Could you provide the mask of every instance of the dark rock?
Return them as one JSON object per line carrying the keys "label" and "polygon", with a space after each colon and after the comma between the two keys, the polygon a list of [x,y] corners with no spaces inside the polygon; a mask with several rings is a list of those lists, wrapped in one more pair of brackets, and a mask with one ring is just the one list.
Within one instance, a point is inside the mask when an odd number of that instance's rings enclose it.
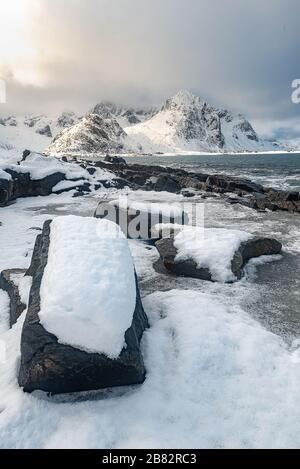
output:
{"label": "dark rock", "polygon": [[23,328],[21,342],[21,363],[19,375],[19,383],[27,393],[37,390],[53,393],[67,393],[99,389],[116,386],[130,385],[144,382],[145,376],[145,370],[140,347],[140,342],[143,332],[149,326],[141,301],[138,285],[136,280],[137,299],[131,327],[125,333],[126,346],[117,359],[113,360],[101,354],[85,352],[74,347],[58,343],[58,339],[41,325],[39,318],[40,304],[40,287],[45,267],[47,262],[50,239],[50,220],[44,224],[43,232],[35,246],[35,250],[33,256],[34,260],[31,267],[33,271],[33,282],[30,294],[28,310]]}
{"label": "dark rock", "polygon": [[159,192],[164,191],[166,191],[172,193],[176,193],[180,191],[181,187],[179,183],[173,178],[169,176],[165,175],[160,175],[154,185],[154,190]]}
{"label": "dark rock", "polygon": [[[157,248],[164,266],[168,271],[176,275],[206,280],[212,280],[212,275],[208,268],[199,268],[196,262],[191,259],[189,259],[182,261],[175,261],[177,250],[174,244],[174,237],[164,238],[156,242],[155,245]],[[280,253],[282,248],[281,243],[274,239],[264,238],[254,238],[242,243],[234,255],[231,265],[232,271],[239,280],[242,276],[242,272],[244,267],[249,260],[264,255],[275,255]]]}
{"label": "dark rock", "polygon": [[2,207],[8,205],[13,199],[14,186],[13,181],[5,179],[0,179],[0,207]]}
{"label": "dark rock", "polygon": [[273,211],[277,210],[278,207],[270,201],[266,194],[257,193],[253,193],[252,197],[248,200],[249,206],[257,210],[268,210],[266,209]]}
{"label": "dark rock", "polygon": [[31,259],[31,261],[30,265],[25,274],[27,276],[31,276],[32,278],[34,274],[37,270],[40,262],[40,255],[42,247],[42,242],[43,238],[42,233],[36,236],[35,244]]}
{"label": "dark rock", "polygon": [[282,248],[282,244],[278,241],[274,239],[270,238],[260,238],[256,237],[242,243],[237,251],[234,256],[231,267],[233,272],[237,278],[241,278],[242,274],[242,269],[250,259],[255,258],[266,255],[275,255],[280,254]]}
{"label": "dark rock", "polygon": [[20,161],[25,161],[27,157],[31,154],[31,151],[26,149],[25,151],[24,149],[22,156],[22,160]]}
{"label": "dark rock", "polygon": [[115,156],[106,155],[104,159],[104,161],[109,163],[126,165],[126,160],[124,158]]}
{"label": "dark rock", "polygon": [[37,134],[43,135],[47,137],[52,138],[52,132],[50,126],[47,124],[46,126],[38,129],[36,131]]}
{"label": "dark rock", "polygon": [[21,269],[8,269],[10,270],[5,270],[1,272],[0,277],[0,288],[8,293],[10,301],[10,328],[15,324],[22,313],[26,309],[26,305],[22,302],[20,297],[18,285],[14,282],[13,276],[20,275],[20,276],[25,274],[25,270]]}
{"label": "dark rock", "polygon": [[273,189],[268,189],[267,194],[268,200],[272,203],[279,209],[291,212],[296,212],[300,213],[300,193],[293,191],[281,191]]}
{"label": "dark rock", "polygon": [[208,177],[206,181],[207,186],[214,188],[214,190],[218,189],[222,189],[226,192],[236,192],[240,191],[242,192],[251,193],[255,192],[258,193],[262,193],[264,190],[262,186],[255,183],[249,180],[243,179],[230,178],[226,176],[213,175]]}
{"label": "dark rock", "polygon": [[[83,196],[84,195],[91,192],[90,185],[91,187],[91,184],[87,182],[84,183],[79,186],[75,188],[78,189],[76,190],[78,191],[73,194],[73,197]],[[71,188],[71,190],[74,189],[74,188]],[[63,192],[62,190],[61,192]],[[57,193],[59,193],[58,191]]]}
{"label": "dark rock", "polygon": [[197,192],[195,190],[191,189],[187,189],[189,188],[181,190],[181,194],[185,197],[187,198],[191,198],[195,196],[196,194],[197,196]]}
{"label": "dark rock", "polygon": [[177,250],[174,245],[174,237],[160,239],[155,245],[159,252],[162,261],[165,268],[170,272],[179,276],[189,277],[194,278],[210,281],[212,278],[209,269],[205,268],[198,268],[196,262],[190,259],[183,261],[175,262],[175,258],[177,254]]}
{"label": "dark rock", "polygon": [[87,167],[86,169],[89,174],[92,175],[96,172],[96,168],[92,167]]}

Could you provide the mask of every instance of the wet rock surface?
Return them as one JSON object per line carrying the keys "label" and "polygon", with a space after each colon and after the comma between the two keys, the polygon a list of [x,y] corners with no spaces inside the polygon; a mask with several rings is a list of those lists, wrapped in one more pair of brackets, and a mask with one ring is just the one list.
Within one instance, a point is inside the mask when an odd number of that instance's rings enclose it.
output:
{"label": "wet rock surface", "polygon": [[[293,213],[300,213],[300,193],[296,191],[286,191],[267,188],[248,179],[238,178],[222,175],[212,175],[204,173],[192,172],[177,168],[149,165],[127,164],[123,158],[106,155],[104,160],[95,162],[79,160],[75,158],[63,160],[77,163],[91,174],[95,173],[95,168],[100,168],[114,173],[117,177],[108,181],[99,181],[99,187],[121,189],[127,187],[133,190],[140,190],[162,192],[164,191],[177,194],[181,193],[186,197],[192,197],[198,193],[218,194],[224,197],[230,204],[240,204],[256,210],[287,211]],[[20,197],[43,195],[50,195],[54,186],[58,183],[66,179],[65,174],[57,172],[40,180],[31,180],[30,174],[18,172],[8,168],[5,171],[12,176],[12,180],[0,179],[0,207],[7,205]],[[80,196],[90,192],[89,185],[85,182],[75,195]]]}
{"label": "wet rock surface", "polygon": [[258,210],[269,210],[273,211],[280,210],[300,213],[300,196],[299,192],[285,191],[266,188],[247,179],[220,175],[211,175],[204,173],[196,173],[177,168],[148,165],[131,164],[123,165],[110,163],[109,167],[104,161],[100,161],[95,164],[99,167],[110,169],[119,177],[127,181],[133,189],[138,189],[158,191],[165,191],[175,193],[186,191],[183,195],[186,194],[191,197],[195,192],[200,191],[224,195],[229,194],[234,195],[229,202],[236,203]]}

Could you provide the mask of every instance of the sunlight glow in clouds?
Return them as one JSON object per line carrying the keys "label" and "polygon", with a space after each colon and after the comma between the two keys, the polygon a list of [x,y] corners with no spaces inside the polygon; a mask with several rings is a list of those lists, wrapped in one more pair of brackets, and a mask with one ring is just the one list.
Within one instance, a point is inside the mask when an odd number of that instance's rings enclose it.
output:
{"label": "sunlight glow in clouds", "polygon": [[39,4],[39,0],[1,0],[0,7],[0,74],[4,77],[8,74],[12,76],[15,81],[25,85],[33,85],[38,86],[42,84],[42,77],[36,64],[38,57],[38,52],[34,47],[30,32],[34,19],[35,12],[38,11]]}
{"label": "sunlight glow in clouds", "polygon": [[299,28],[300,4],[298,0],[142,0],[0,0],[0,77],[5,79],[9,97],[5,107],[1,106],[0,113],[47,112],[60,112],[68,108],[82,114],[103,99],[127,105],[159,105],[165,98],[174,94],[180,89],[188,89],[214,105],[245,114],[251,120],[281,121],[299,119],[300,106],[291,102],[291,82],[299,76]]}

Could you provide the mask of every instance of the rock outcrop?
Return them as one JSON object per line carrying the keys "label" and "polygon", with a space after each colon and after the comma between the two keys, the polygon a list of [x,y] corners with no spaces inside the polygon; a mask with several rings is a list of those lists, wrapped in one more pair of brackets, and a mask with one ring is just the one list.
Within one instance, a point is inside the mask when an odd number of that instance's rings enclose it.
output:
{"label": "rock outcrop", "polygon": [[[57,194],[76,188],[79,195],[83,195],[91,191],[90,187],[92,183],[99,188],[106,184],[116,187],[123,187],[127,183],[121,180],[119,184],[117,178],[115,182],[113,178],[108,182],[106,178],[102,179],[103,173],[100,174],[101,178],[97,176],[97,168],[93,167],[89,168],[80,166],[76,163],[71,162],[70,164],[61,160],[30,152],[29,150],[24,150],[21,161],[16,165],[9,165],[0,171],[0,208],[13,202],[20,197],[49,196],[53,191]],[[65,185],[56,187],[55,186],[63,181],[67,181]],[[107,176],[111,173],[107,172]]]}
{"label": "rock outcrop", "polygon": [[[300,193],[295,191],[286,191],[267,188],[248,179],[221,175],[212,175],[205,173],[196,173],[177,168],[148,165],[130,164],[120,166],[112,163],[109,167],[119,178],[128,181],[128,185],[133,188],[138,189],[160,191],[164,191],[179,193],[183,190],[188,190],[190,197],[201,192],[214,193],[226,196],[226,200],[232,204],[237,203],[258,210],[264,210],[268,209],[274,211],[281,210],[300,213]],[[109,168],[104,162],[99,162],[95,165],[102,168]],[[230,193],[230,198],[225,195]]]}
{"label": "rock outcrop", "polygon": [[27,305],[22,302],[19,290],[18,283],[16,280],[17,277],[21,277],[25,275],[25,270],[21,269],[9,269],[1,272],[0,277],[0,288],[8,293],[10,301],[10,328],[15,324],[22,313],[26,308]]}
{"label": "rock outcrop", "polygon": [[[200,279],[209,281],[213,281],[212,273],[208,267],[199,267],[194,259],[176,260],[178,252],[174,244],[174,237],[170,237],[168,238],[164,238],[156,242],[155,245],[159,252],[161,261],[166,270],[171,273],[176,275]],[[242,277],[243,269],[250,259],[259,257],[265,255],[273,255],[280,254],[282,247],[281,243],[274,239],[264,238],[253,238],[240,244],[239,248],[235,253],[231,262],[231,269],[237,280]],[[157,270],[161,270],[160,262],[156,266]]]}
{"label": "rock outcrop", "polygon": [[40,306],[40,287],[45,267],[47,263],[50,240],[50,223],[48,220],[44,226],[42,234],[38,236],[34,251],[32,264],[29,272],[33,274],[33,281],[30,293],[28,310],[23,329],[21,343],[21,363],[19,375],[19,383],[27,393],[36,390],[40,390],[52,393],[63,393],[76,392],[99,389],[110,387],[142,383],[145,377],[145,371],[140,346],[140,342],[143,332],[148,325],[148,321],[142,306],[138,285],[136,280],[136,306],[131,327],[125,333],[126,348],[124,348],[118,358],[113,360],[104,355],[95,353],[89,353],[70,346],[59,343],[57,337],[47,331],[41,324],[39,316]]}

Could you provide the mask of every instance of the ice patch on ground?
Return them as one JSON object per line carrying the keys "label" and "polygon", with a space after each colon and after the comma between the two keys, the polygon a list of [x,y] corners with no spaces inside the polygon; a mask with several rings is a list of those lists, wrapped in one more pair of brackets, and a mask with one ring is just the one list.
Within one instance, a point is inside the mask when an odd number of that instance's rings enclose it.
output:
{"label": "ice patch on ground", "polygon": [[119,356],[125,344],[125,332],[131,325],[136,303],[136,289],[134,269],[133,263],[127,240],[117,225],[109,221],[86,217],[79,217],[71,215],[56,218],[51,225],[49,254],[40,289],[41,301],[40,320],[45,329],[55,335],[61,343],[67,344],[89,352],[104,354],[113,359]]}

